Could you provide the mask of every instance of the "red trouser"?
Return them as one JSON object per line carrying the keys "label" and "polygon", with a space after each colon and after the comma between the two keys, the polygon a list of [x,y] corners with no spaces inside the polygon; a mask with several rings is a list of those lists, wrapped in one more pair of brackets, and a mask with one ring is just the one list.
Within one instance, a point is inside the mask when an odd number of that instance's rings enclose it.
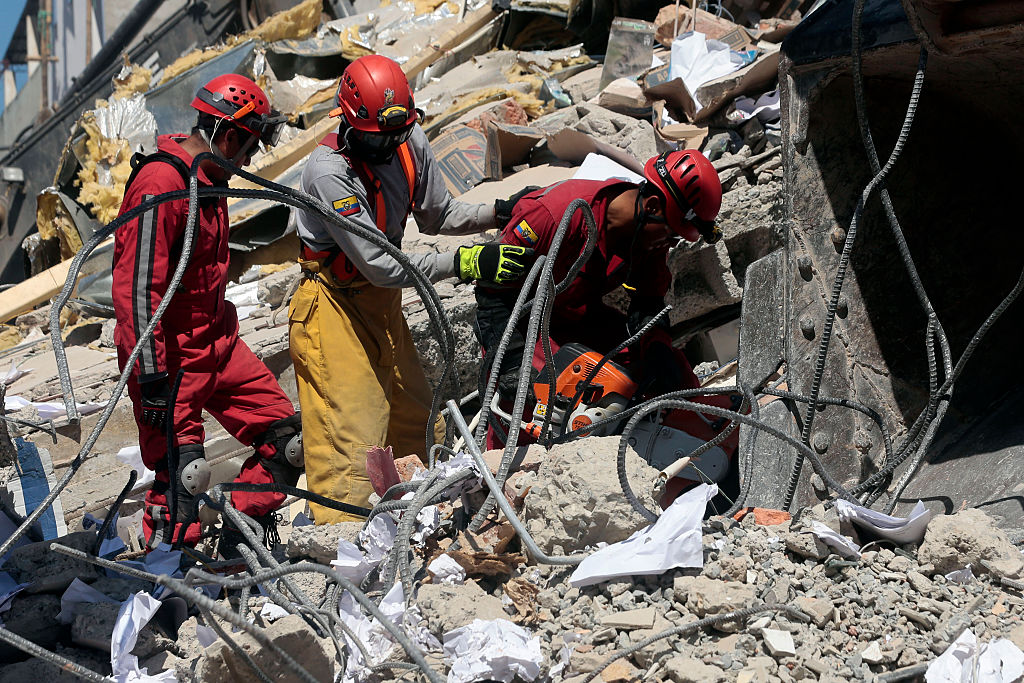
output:
{"label": "red trouser", "polygon": [[[292,403],[269,370],[236,334],[221,336],[211,347],[211,353],[216,349],[220,361],[214,372],[190,372],[187,364],[178,391],[174,414],[175,433],[178,445],[203,444],[205,436],[202,415],[204,409],[222,425],[226,431],[243,444],[249,445],[273,423],[295,413]],[[155,472],[156,484],[147,494],[143,523],[148,542],[156,531],[162,540],[171,540],[163,535],[169,525],[167,491],[170,481],[168,467],[166,431],[152,428],[142,422],[139,384],[134,373],[127,384],[139,430],[140,449],[144,464]],[[278,508],[285,500],[284,494],[232,492],[232,504],[240,511],[254,518]],[[272,483],[273,477],[257,462],[260,458],[274,455],[273,444],[264,444],[244,463],[235,481],[247,483]],[[183,541],[192,546],[199,540],[200,528],[197,521],[186,529]],[[173,385],[181,360],[168,352],[168,382]],[[123,367],[133,347],[118,344],[119,365]]]}

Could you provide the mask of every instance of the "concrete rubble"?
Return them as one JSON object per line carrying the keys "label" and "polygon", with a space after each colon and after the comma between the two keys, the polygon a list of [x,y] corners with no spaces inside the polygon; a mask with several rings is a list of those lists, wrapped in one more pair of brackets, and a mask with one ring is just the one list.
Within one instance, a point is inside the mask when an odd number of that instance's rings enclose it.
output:
{"label": "concrete rubble", "polygon": [[[424,509],[437,517],[421,541],[393,549],[361,522],[311,526],[303,500],[292,497],[279,512],[282,541],[273,551],[274,564],[318,566],[242,589],[206,583],[204,596],[171,589],[52,550],[53,542],[92,555],[98,547],[97,529],[128,479],[137,435],[130,402],[122,396],[88,458],[59,497],[69,535],[45,535],[36,528],[0,562],[0,626],[90,671],[122,680],[110,657],[126,610],[139,595],[158,597],[163,606],[141,627],[130,651],[141,668],[177,681],[297,681],[296,662],[316,681],[428,680],[420,665],[387,629],[400,629],[438,676],[467,681],[460,660],[444,653],[453,631],[512,622],[540,649],[536,676],[523,678],[498,669],[471,680],[753,682],[828,681],[923,680],[926,668],[968,629],[984,644],[1004,638],[1024,650],[1024,535],[974,508],[933,516],[920,543],[854,536],[860,557],[841,555],[816,530],[816,523],[850,536],[827,506],[793,512],[706,517],[693,533],[700,538],[703,565],[577,587],[570,582],[574,566],[539,563],[505,514],[493,512],[478,533],[466,528],[488,492],[481,483]],[[469,130],[483,150],[459,157],[475,174],[456,194],[469,201],[494,201],[530,184],[573,177],[592,148],[614,160],[640,162],[668,149],[698,147],[712,160],[722,182],[721,242],[681,244],[670,253],[669,319],[676,341],[697,368],[726,366],[739,352],[738,318],[749,266],[785,246],[787,228],[780,113],[748,114],[739,101],[770,96],[778,83],[757,81],[744,70],[693,88],[656,65],[670,61],[675,18],[659,12],[649,67],[599,100],[603,67],[562,26],[580,20],[560,3],[524,2],[508,11],[525,36],[553,31],[562,42],[512,37],[501,30],[504,15],[481,3],[464,8],[475,29],[464,36],[455,4],[417,1],[376,6],[264,44],[261,49],[325,51],[343,60],[378,51],[407,65],[428,54],[438,57],[412,75],[427,133],[439,155],[452,131]],[[101,297],[85,295],[61,313],[61,330],[83,418],[69,425],[50,338],[49,304],[19,313],[0,342],[0,356],[12,369],[4,385],[9,434],[45,450],[51,488],[70,466],[118,380],[112,321]],[[651,524],[624,495],[617,466],[619,435],[525,448],[502,492],[540,551],[557,559],[627,541]],[[240,309],[240,335],[296,399],[286,308],[301,276],[293,257],[298,241],[286,228],[272,241],[245,232],[253,225],[282,227],[289,219],[265,204],[235,213],[234,283],[227,293]],[[288,165],[268,155],[255,164],[281,182],[303,161],[302,136],[322,123],[337,80],[302,77],[281,81],[265,61],[265,78],[296,113]],[[465,397],[478,388],[482,360],[473,327],[476,309],[473,287],[451,279],[434,287],[455,335],[454,382],[444,397]],[[799,11],[770,19],[746,14],[749,3],[735,9],[751,23],[747,28],[700,10],[680,20],[715,39],[737,39],[753,60],[744,69],[779,62],[779,40],[801,20]],[[102,557],[150,570],[140,544],[142,498],[150,483],[139,481],[120,505],[110,540],[124,544]],[[444,364],[423,300],[412,288],[403,294],[404,311],[429,381],[439,386]],[[78,679],[0,639],[0,682]],[[250,453],[209,420],[206,447],[216,483],[228,480]],[[641,505],[660,512],[654,485],[659,471],[627,447],[624,474]],[[423,236],[410,221],[404,251],[440,251],[496,236]],[[387,625],[356,604],[341,575],[379,605]],[[498,129],[522,136],[513,161],[496,141]],[[178,578],[191,557],[174,556],[154,574]],[[14,489],[23,472],[13,463],[0,469],[0,489]],[[21,519],[0,504],[0,544]],[[219,566],[215,570],[238,579],[259,572],[259,567]],[[63,606],[80,582],[94,591],[84,602]],[[353,548],[366,565],[351,575],[342,553]],[[114,186],[106,187],[104,215],[116,213]],[[646,643],[652,636],[697,623],[700,627]],[[389,529],[403,516],[396,510],[378,515]],[[495,474],[502,452],[490,451],[483,458]],[[196,55],[182,69],[197,69],[213,55]],[[419,481],[412,465],[398,468],[404,481]],[[621,292],[606,299],[624,310],[628,300]],[[730,380],[735,364],[711,379]],[[487,153],[504,162],[489,168]],[[456,43],[437,46],[455,31]]]}

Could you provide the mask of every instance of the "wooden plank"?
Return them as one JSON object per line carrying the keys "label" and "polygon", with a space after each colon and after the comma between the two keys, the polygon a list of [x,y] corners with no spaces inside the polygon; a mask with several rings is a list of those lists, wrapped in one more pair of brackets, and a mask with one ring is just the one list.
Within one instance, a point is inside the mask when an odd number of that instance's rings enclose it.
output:
{"label": "wooden plank", "polygon": [[6,322],[21,314],[29,311],[39,304],[49,300],[62,289],[69,273],[72,259],[68,259],[12,287],[0,292],[0,322]]}

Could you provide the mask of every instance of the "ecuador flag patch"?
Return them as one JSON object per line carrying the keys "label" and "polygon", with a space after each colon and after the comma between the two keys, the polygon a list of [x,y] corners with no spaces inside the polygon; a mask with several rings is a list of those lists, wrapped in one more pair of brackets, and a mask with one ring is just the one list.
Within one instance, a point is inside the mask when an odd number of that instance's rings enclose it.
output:
{"label": "ecuador flag patch", "polygon": [[526,220],[521,220],[516,226],[513,231],[525,244],[531,247],[535,246],[539,239],[536,233],[528,224]]}
{"label": "ecuador flag patch", "polygon": [[357,214],[362,209],[356,196],[355,195],[336,200],[332,203],[333,208],[340,214],[343,216],[349,216]]}

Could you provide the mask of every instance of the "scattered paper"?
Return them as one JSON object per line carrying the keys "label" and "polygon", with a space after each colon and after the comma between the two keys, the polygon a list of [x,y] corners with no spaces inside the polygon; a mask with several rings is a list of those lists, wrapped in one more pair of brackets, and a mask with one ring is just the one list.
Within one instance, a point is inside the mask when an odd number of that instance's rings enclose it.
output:
{"label": "scattered paper", "polygon": [[288,616],[288,611],[271,600],[268,599],[263,606],[260,612],[260,616],[265,622],[270,623],[284,617]]}
{"label": "scattered paper", "polygon": [[849,521],[882,537],[900,544],[915,543],[919,542],[923,539],[926,527],[932,517],[932,512],[928,511],[922,501],[918,501],[908,518],[893,517],[841,499],[836,502],[836,510],[841,520]]}
{"label": "scattered paper", "polygon": [[340,538],[336,557],[331,563],[339,574],[358,584],[372,570],[383,562],[393,546],[397,531],[397,526],[388,514],[380,514],[373,518],[367,527],[359,532],[359,541],[367,551],[365,552],[351,542]]}
{"label": "scattered paper", "polygon": [[119,683],[176,683],[177,679],[173,671],[169,670],[156,675],[149,675],[147,669],[139,667],[138,658],[131,653],[137,642],[139,634],[162,604],[157,599],[143,591],[139,591],[123,603],[117,617],[111,637],[111,656],[112,676]]}
{"label": "scattered paper", "polygon": [[689,32],[679,36],[672,42],[669,72],[669,80],[681,78],[695,105],[696,111],[701,109],[702,105],[697,99],[695,94],[700,86],[710,81],[736,71],[744,65],[744,58],[738,53],[732,52],[727,44],[713,39],[707,39],[704,34],[697,32]]}
{"label": "scattered paper", "polygon": [[508,683],[517,677],[525,681],[533,681],[539,676],[543,659],[539,638],[531,636],[528,631],[505,619],[499,619],[488,621],[477,619],[470,624],[445,633],[443,649],[446,660],[451,664],[447,683],[468,683],[487,680]]}
{"label": "scattered paper", "polygon": [[626,540],[606,546],[589,556],[579,565],[570,578],[571,585],[575,587],[591,585],[620,576],[639,575],[657,575],[677,567],[703,567],[703,557],[701,523],[708,502],[718,493],[718,487],[713,484],[700,484],[676,499],[651,526],[636,532]]}
{"label": "scattered paper", "polygon": [[436,462],[434,467],[430,470],[417,470],[412,477],[412,481],[422,480],[436,472],[440,473],[437,480],[443,480],[464,469],[472,470],[475,475],[467,478],[454,485],[445,492],[449,498],[453,499],[463,493],[470,493],[481,489],[483,485],[483,480],[476,465],[471,456],[465,453],[461,453],[444,461]]}
{"label": "scattered paper", "polygon": [[[14,395],[4,397],[4,406],[5,412],[14,412],[29,406],[34,407],[39,416],[40,420],[46,421],[66,417],[67,413],[64,402],[35,402],[29,401],[20,396]],[[77,411],[84,416],[101,410],[105,404],[91,403],[76,403]]]}
{"label": "scattered paper", "polygon": [[[120,553],[126,548],[126,544],[118,535],[118,515],[116,512],[114,518],[108,528],[106,537],[102,541],[99,550],[98,556],[108,559],[115,556]],[[82,525],[84,529],[88,529],[93,526],[97,526],[97,531],[102,527],[103,521],[87,512],[83,519]]]}
{"label": "scattered paper", "polygon": [[979,645],[975,634],[969,629],[965,629],[963,633],[934,661],[929,666],[925,674],[926,683],[1012,683],[1024,675],[1024,653],[1009,640],[1001,639]]}
{"label": "scattered paper", "polygon": [[441,520],[439,507],[435,505],[430,505],[421,509],[416,518],[417,530],[411,534],[410,540],[416,545],[420,545],[440,527]]}
{"label": "scattered paper", "polygon": [[606,156],[592,152],[587,154],[583,162],[573,175],[573,180],[601,180],[618,179],[634,183],[639,183],[643,181],[643,177],[639,175]]}
{"label": "scattered paper", "polygon": [[[345,638],[349,654],[344,677],[346,683],[363,681],[373,674],[369,667],[385,660],[395,646],[395,642],[385,628],[375,619],[368,618],[361,610],[356,599],[346,590],[339,601],[339,612],[342,620],[362,643],[371,659],[371,662],[365,662],[361,651],[346,633]],[[379,606],[384,616],[393,623],[398,624],[404,612],[404,592],[400,582],[396,582],[382,600]]]}
{"label": "scattered paper", "polygon": [[953,583],[964,585],[971,582],[975,578],[970,563],[964,568],[950,572],[944,575],[947,580]]}
{"label": "scattered paper", "polygon": [[734,102],[736,112],[740,114],[743,121],[756,117],[763,123],[769,123],[780,119],[781,111],[779,89],[770,92],[762,94],[756,101],[749,97],[743,96],[736,98]]}
{"label": "scattered paper", "polygon": [[857,545],[850,539],[838,533],[826,525],[816,520],[812,522],[811,529],[812,533],[828,546],[832,548],[840,555],[844,557],[853,559],[860,558],[861,554]]}
{"label": "scattered paper", "polygon": [[214,643],[218,639],[218,635],[211,627],[201,624],[197,624],[196,629],[196,636],[202,648],[205,649]]}
{"label": "scattered paper", "polygon": [[0,385],[9,386],[22,377],[33,371],[32,369],[24,370],[19,369],[17,361],[12,361],[10,368],[2,380],[0,380]]}
{"label": "scattered paper", "polygon": [[435,583],[450,585],[460,585],[464,583],[466,577],[466,573],[462,566],[453,559],[448,554],[441,554],[436,558],[427,566],[427,570],[433,577]]}
{"label": "scattered paper", "polygon": [[86,603],[107,603],[118,604],[119,601],[113,599],[93,588],[76,577],[61,596],[61,610],[57,616],[57,621],[63,624],[71,624],[74,618],[74,612],[78,605]]}
{"label": "scattered paper", "polygon": [[153,482],[155,478],[155,472],[145,467],[141,457],[141,449],[137,446],[130,446],[120,449],[116,455],[118,460],[135,470],[137,477],[135,488],[138,488],[146,484]]}
{"label": "scattered paper", "polygon": [[558,660],[551,668],[549,675],[552,680],[566,672],[577,641],[581,640],[580,634],[571,631],[567,631],[562,634],[563,645],[558,652]]}

